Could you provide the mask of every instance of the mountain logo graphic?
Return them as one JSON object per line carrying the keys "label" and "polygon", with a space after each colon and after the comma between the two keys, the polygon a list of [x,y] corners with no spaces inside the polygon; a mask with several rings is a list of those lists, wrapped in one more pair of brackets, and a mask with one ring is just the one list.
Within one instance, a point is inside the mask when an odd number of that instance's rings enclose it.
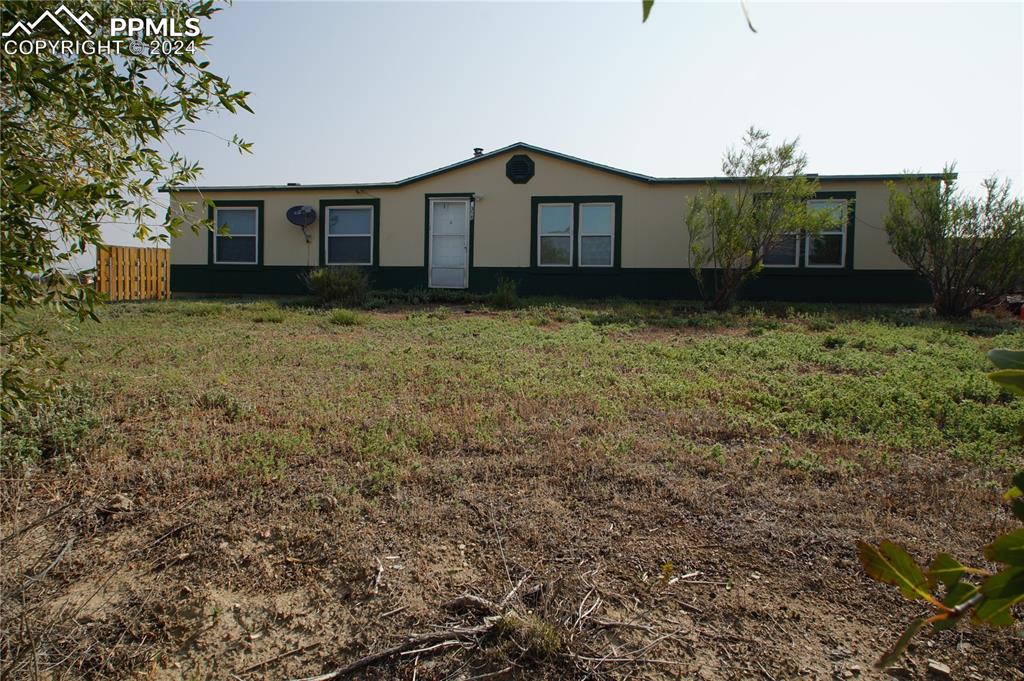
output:
{"label": "mountain logo graphic", "polygon": [[71,35],[69,28],[58,19],[58,15],[63,15],[68,22],[76,25],[88,34],[92,34],[92,29],[85,22],[95,22],[94,16],[87,11],[78,16],[62,4],[56,11],[45,10],[35,21],[27,23],[19,21],[10,29],[2,34],[5,39],[20,31],[28,37],[44,19],[48,19],[66,35]]}

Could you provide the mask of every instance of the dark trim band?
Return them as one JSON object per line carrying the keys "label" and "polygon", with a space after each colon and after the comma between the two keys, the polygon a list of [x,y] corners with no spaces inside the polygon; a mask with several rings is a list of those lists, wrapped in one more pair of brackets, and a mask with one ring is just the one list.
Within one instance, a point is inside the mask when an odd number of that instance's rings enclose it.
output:
{"label": "dark trim band", "polygon": [[[494,290],[500,278],[516,281],[520,295],[528,296],[559,296],[589,299],[612,298],[697,300],[700,296],[691,272],[683,268],[629,268],[600,272],[587,268],[565,272],[524,267],[473,267],[470,272],[470,293],[488,293]],[[746,284],[741,291],[741,299],[825,303],[928,303],[931,299],[930,288],[926,280],[909,270],[857,270],[850,272],[837,269],[793,272],[764,272]],[[303,266],[266,266],[262,268],[238,268],[201,265],[171,265],[171,290],[176,293],[253,294],[308,294],[302,278],[310,269]],[[371,285],[376,290],[423,290],[427,288],[424,267],[418,266],[375,267],[371,272]]]}

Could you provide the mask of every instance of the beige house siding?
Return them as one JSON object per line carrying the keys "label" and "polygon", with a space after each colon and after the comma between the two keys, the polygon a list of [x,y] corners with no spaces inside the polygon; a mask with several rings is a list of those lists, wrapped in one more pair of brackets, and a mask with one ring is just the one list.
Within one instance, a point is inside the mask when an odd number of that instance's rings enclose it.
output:
{"label": "beige house siding", "polygon": [[[526,184],[512,184],[505,175],[505,164],[514,154],[523,152],[515,149],[402,186],[359,189],[300,189],[253,191],[216,191],[202,195],[213,200],[260,200],[264,202],[264,265],[317,266],[321,247],[316,223],[307,229],[312,240],[307,244],[301,229],[288,222],[284,214],[291,205],[307,204],[319,209],[321,199],[380,199],[379,267],[424,266],[425,196],[437,193],[463,193],[476,195],[473,243],[473,267],[530,267],[531,258],[531,196],[622,195],[621,267],[626,268],[684,268],[689,266],[687,235],[683,221],[688,200],[701,188],[700,184],[653,184],[558,158],[527,152],[535,162],[535,176]],[[888,191],[883,181],[822,181],[821,191],[856,191],[856,219],[853,243],[854,269],[906,269],[889,248],[884,228]],[[178,265],[206,265],[208,254],[208,232],[186,230],[172,241],[171,263]],[[173,193],[172,210],[184,210],[189,222],[204,218],[207,210],[195,192]]]}
{"label": "beige house siding", "polygon": [[172,215],[183,217],[185,225],[181,227],[181,233],[171,239],[171,248],[170,261],[172,265],[192,265],[207,264],[208,254],[208,236],[206,230],[199,228],[195,234],[191,228],[197,221],[205,218],[206,212],[205,206],[196,203],[197,193],[186,192],[178,194],[171,194],[170,209]]}
{"label": "beige house siding", "polygon": [[908,270],[907,266],[898,259],[890,247],[884,225],[885,216],[888,211],[888,187],[884,181],[856,182],[826,182],[821,183],[821,191],[852,191],[856,193],[854,236],[854,269],[859,270],[890,269],[895,270]]}
{"label": "beige house siding", "polygon": [[[463,193],[476,195],[473,264],[479,267],[526,267],[530,266],[531,230],[531,196],[598,195],[619,195],[623,196],[622,267],[688,267],[687,248],[683,219],[686,200],[698,188],[648,184],[560,160],[535,156],[536,175],[528,184],[514,185],[505,177],[505,165],[513,152],[399,188],[378,188],[367,190],[296,190],[257,192],[216,192],[203,195],[212,200],[264,200],[264,265],[317,265],[320,247],[316,225],[309,228],[312,238],[308,249],[300,229],[288,222],[284,214],[290,206],[305,204],[317,207],[322,199],[380,199],[380,266],[424,266],[425,197],[429,194]],[[172,241],[172,264],[207,264],[207,235],[186,230]],[[192,210],[184,212],[192,223],[206,217],[206,208],[194,193],[175,193],[171,199],[175,206],[194,204]]]}

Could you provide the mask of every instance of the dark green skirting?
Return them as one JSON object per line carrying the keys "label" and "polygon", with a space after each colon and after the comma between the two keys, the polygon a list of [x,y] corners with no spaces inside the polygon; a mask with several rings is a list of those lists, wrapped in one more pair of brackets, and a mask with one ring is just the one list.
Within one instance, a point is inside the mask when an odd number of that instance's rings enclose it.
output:
{"label": "dark green skirting", "polygon": [[[580,298],[696,299],[700,296],[695,282],[687,269],[631,268],[590,272],[578,269],[562,271],[533,268],[507,268],[473,267],[470,271],[470,293],[492,292],[501,276],[516,281],[520,295],[566,296]],[[831,270],[813,271],[802,269],[797,271],[765,271],[745,286],[740,297],[745,299],[791,302],[877,303],[922,303],[932,300],[926,280],[911,272],[898,270]],[[235,266],[171,265],[171,292],[234,294],[301,294],[306,292],[301,276],[309,269],[301,266]],[[374,289],[423,289],[428,286],[425,267],[372,267],[367,269]]]}

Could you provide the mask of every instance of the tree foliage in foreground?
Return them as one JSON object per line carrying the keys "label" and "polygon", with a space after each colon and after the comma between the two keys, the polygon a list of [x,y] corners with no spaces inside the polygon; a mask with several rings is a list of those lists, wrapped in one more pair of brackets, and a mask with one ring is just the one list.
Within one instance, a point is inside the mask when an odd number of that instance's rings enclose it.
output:
{"label": "tree foliage in foreground", "polygon": [[[655,0],[642,0],[642,10],[643,18],[642,20],[645,24],[648,19],[653,8]],[[746,0],[741,0],[741,7],[749,29],[752,33],[757,33],[750,16]]]}
{"label": "tree foliage in foreground", "polygon": [[[897,586],[905,599],[924,601],[934,610],[934,614],[913,620],[891,649],[877,662],[877,666],[886,667],[897,661],[919,631],[929,624],[934,632],[950,628],[968,616],[976,622],[999,628],[1012,626],[1015,621],[1014,609],[1024,604],[1024,527],[999,536],[983,550],[985,558],[1001,566],[996,573],[965,565],[948,553],[939,553],[927,569],[922,569],[903,547],[886,540],[877,546],[858,541],[858,554],[866,573],[875,580]],[[1024,396],[1024,352],[998,349],[989,352],[989,358],[997,368],[988,376],[1015,395]],[[1011,489],[1004,494],[1016,519],[1024,521],[1024,470],[1014,476]]]}
{"label": "tree foliage in foreground", "polygon": [[723,160],[723,173],[730,181],[722,186],[712,182],[689,202],[687,220],[689,238],[690,268],[706,304],[716,310],[726,310],[734,303],[742,285],[762,271],[764,256],[788,237],[813,236],[834,225],[836,218],[827,211],[811,211],[806,202],[813,198],[818,188],[817,180],[804,174],[808,158],[798,149],[798,139],[772,145],[769,132],[751,127],[746,131],[741,147],[727,151]]}
{"label": "tree foliage in foreground", "polygon": [[[22,402],[43,399],[49,390],[41,367],[53,363],[45,334],[23,323],[26,311],[43,308],[63,317],[94,318],[95,290],[62,272],[72,260],[102,244],[102,223],[131,224],[136,238],[158,240],[153,227],[165,221],[154,211],[154,191],[162,184],[185,184],[196,180],[200,168],[176,153],[166,155],[154,148],[170,136],[187,131],[207,112],[247,110],[246,92],[232,89],[227,80],[213,73],[201,56],[211,37],[203,34],[191,39],[194,50],[136,55],[126,48],[119,54],[4,54],[0,62],[0,147],[3,153],[0,175],[0,217],[3,241],[0,285],[3,363],[0,414],[9,419]],[[65,2],[73,11],[88,10],[94,18],[94,40],[108,40],[111,17],[173,18],[180,27],[188,16],[208,20],[219,10],[211,0],[106,0],[97,3]],[[0,26],[35,20],[44,9],[56,10],[60,3],[7,0],[0,5]],[[32,39],[65,39],[52,22],[43,21],[35,28]],[[168,216],[166,226],[172,236],[182,227],[181,216]],[[243,151],[250,145],[235,137],[230,142]]]}
{"label": "tree foliage in foreground", "polygon": [[898,184],[890,183],[889,210],[885,223],[892,249],[900,259],[930,283],[935,311],[943,317],[965,317],[975,309],[995,302],[1024,279],[1024,198],[1011,196],[1009,181],[985,180],[983,197],[964,196],[957,189],[954,168],[948,165],[939,179],[913,178]]}

